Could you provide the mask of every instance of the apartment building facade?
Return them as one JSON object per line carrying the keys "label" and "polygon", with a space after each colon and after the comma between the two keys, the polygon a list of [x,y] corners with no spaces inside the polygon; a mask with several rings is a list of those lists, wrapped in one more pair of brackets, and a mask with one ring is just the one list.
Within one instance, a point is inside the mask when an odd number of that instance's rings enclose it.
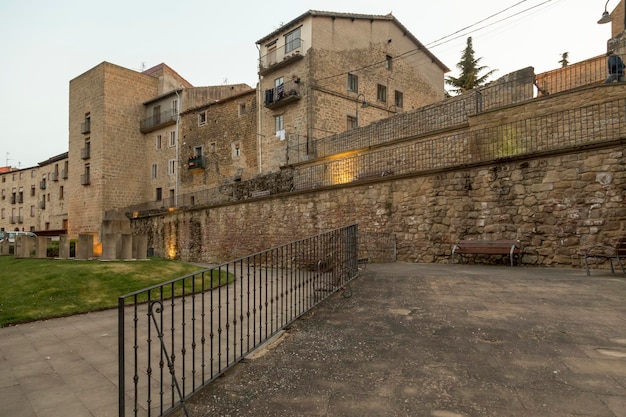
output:
{"label": "apartment building facade", "polygon": [[259,51],[258,88],[259,95],[258,120],[260,167],[260,172],[272,172],[276,167],[288,164],[287,148],[299,148],[315,157],[313,142],[317,139],[371,123],[397,113],[420,107],[444,99],[444,74],[450,70],[440,61],[391,14],[385,16],[324,12],[310,10],[257,41]]}
{"label": "apartment building facade", "polygon": [[68,156],[66,152],[39,163],[37,167],[25,169],[12,169],[8,167],[0,173],[0,230],[39,231],[45,233],[61,232],[67,229],[68,219],[68,196],[67,191],[68,169]]}

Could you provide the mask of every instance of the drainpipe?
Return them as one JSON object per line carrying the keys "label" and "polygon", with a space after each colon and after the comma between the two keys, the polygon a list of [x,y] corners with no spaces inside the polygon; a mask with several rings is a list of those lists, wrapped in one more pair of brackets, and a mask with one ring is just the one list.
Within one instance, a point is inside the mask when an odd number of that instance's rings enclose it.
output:
{"label": "drainpipe", "polygon": [[179,168],[180,163],[179,160],[179,138],[180,140],[179,132],[180,110],[182,106],[182,101],[179,95],[179,91],[178,88],[175,92],[177,97],[176,122],[176,127],[175,131],[176,137],[176,155],[175,184],[175,197],[174,206],[178,209],[178,198]]}
{"label": "drainpipe", "polygon": [[[264,137],[261,132],[262,126],[262,104],[261,97],[262,99],[261,84],[262,77],[259,72],[259,76],[256,89],[257,91],[257,130],[256,134],[257,144],[258,160],[259,174],[262,174],[262,138]],[[258,44],[256,44],[259,54],[259,58],[258,62],[260,71],[261,55],[261,50]]]}

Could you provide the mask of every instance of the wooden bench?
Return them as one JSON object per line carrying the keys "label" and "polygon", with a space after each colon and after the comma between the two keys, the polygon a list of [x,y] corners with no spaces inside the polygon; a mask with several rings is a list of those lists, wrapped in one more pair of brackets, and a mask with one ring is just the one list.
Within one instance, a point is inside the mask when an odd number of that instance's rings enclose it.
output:
{"label": "wooden bench", "polygon": [[[521,252],[520,240],[460,240],[457,244],[453,245],[452,250],[451,262],[454,263],[456,254],[463,255],[475,255],[479,254],[494,255],[509,255],[510,261],[510,265],[513,266],[516,256],[519,260],[519,255]],[[461,255],[461,264],[464,258]]]}
{"label": "wooden bench", "polygon": [[588,258],[608,259],[609,260],[611,272],[615,273],[613,262],[615,259],[621,268],[625,276],[626,274],[626,270],[624,264],[626,261],[626,238],[621,238],[615,246],[597,245],[588,248],[583,255],[587,276],[590,276],[590,272]]}

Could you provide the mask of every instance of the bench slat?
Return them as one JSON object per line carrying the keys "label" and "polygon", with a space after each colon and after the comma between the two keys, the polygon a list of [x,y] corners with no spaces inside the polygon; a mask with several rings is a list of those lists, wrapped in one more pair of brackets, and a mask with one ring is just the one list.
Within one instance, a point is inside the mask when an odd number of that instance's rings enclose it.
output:
{"label": "bench slat", "polygon": [[517,240],[462,240],[453,246],[451,263],[454,263],[455,254],[475,254],[498,255],[509,255],[511,266],[513,266],[513,257],[521,252],[520,242]]}

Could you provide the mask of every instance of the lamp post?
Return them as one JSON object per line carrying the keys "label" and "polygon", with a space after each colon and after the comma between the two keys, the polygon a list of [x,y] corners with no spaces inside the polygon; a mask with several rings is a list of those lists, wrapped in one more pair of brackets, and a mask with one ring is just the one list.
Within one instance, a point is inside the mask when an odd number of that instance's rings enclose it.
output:
{"label": "lamp post", "polygon": [[359,127],[359,116],[358,112],[359,108],[359,99],[362,95],[362,98],[363,96],[362,107],[366,107],[367,104],[365,100],[365,96],[363,93],[359,93],[356,98],[356,102],[355,100],[356,106],[356,127]]}

